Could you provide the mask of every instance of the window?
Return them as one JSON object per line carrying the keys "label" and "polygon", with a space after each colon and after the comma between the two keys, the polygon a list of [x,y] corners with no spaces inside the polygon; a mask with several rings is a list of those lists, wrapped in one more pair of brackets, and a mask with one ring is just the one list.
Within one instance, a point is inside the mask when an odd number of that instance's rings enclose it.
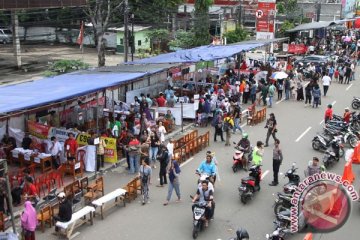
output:
{"label": "window", "polygon": [[141,40],[138,40],[138,46],[141,46]]}
{"label": "window", "polygon": [[123,45],[124,41],[122,37],[120,40],[120,45]]}

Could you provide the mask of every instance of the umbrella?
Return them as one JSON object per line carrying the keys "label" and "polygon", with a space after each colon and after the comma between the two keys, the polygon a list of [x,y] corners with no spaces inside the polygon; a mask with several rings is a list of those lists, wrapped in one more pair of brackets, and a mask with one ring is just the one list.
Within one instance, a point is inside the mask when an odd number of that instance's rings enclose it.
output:
{"label": "umbrella", "polygon": [[266,79],[268,72],[269,71],[261,71],[257,73],[256,73],[254,77],[255,80],[258,81],[262,79],[262,78],[265,79]]}
{"label": "umbrella", "polygon": [[351,37],[347,36],[346,36],[343,41],[346,42],[351,42]]}
{"label": "umbrella", "polygon": [[274,72],[271,76],[271,78],[276,79],[284,79],[288,77],[288,76],[289,75],[284,72]]}

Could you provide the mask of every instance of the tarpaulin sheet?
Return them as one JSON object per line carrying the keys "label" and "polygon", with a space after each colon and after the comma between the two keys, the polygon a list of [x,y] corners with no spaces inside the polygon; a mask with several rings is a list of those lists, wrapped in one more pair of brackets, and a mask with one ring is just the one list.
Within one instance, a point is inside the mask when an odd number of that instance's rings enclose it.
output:
{"label": "tarpaulin sheet", "polygon": [[253,49],[259,47],[266,45],[266,43],[251,43],[247,44],[222,45],[213,45],[203,46],[191,49],[181,50],[175,52],[164,54],[159,55],[154,57],[147,58],[129,63],[130,64],[149,64],[172,63],[187,63],[203,61],[208,61],[226,58],[230,57],[243,51],[248,51]]}
{"label": "tarpaulin sheet", "polygon": [[80,96],[122,83],[136,79],[147,74],[143,72],[141,73],[97,73],[89,74],[79,73],[67,74],[20,84],[0,87],[0,113],[6,113],[26,109],[43,105],[50,103],[67,99],[78,96]]}

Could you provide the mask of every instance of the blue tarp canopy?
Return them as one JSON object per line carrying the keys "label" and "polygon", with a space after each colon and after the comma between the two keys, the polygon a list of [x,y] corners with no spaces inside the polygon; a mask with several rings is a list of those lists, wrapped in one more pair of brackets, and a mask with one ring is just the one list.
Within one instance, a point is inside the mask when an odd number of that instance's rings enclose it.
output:
{"label": "blue tarp canopy", "polygon": [[226,58],[230,57],[243,51],[248,51],[268,44],[264,42],[262,43],[242,43],[230,45],[214,45],[202,46],[190,49],[176,51],[171,53],[163,54],[153,57],[148,58],[128,63],[131,64],[149,64],[172,63],[187,63],[204,61],[208,61]]}
{"label": "blue tarp canopy", "polygon": [[74,97],[80,96],[110,87],[118,85],[141,77],[147,75],[147,72],[135,73],[99,73],[80,72],[76,73],[62,75],[51,78],[47,78],[30,82],[0,87],[0,113],[7,113],[36,107],[54,102],[60,101]]}

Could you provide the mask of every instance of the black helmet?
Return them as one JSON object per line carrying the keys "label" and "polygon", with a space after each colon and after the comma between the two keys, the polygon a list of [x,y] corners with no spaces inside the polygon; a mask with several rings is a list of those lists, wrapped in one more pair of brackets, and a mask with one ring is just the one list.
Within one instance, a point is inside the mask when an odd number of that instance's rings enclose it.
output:
{"label": "black helmet", "polygon": [[238,240],[249,239],[249,235],[248,232],[244,229],[240,228],[236,231],[237,239]]}

